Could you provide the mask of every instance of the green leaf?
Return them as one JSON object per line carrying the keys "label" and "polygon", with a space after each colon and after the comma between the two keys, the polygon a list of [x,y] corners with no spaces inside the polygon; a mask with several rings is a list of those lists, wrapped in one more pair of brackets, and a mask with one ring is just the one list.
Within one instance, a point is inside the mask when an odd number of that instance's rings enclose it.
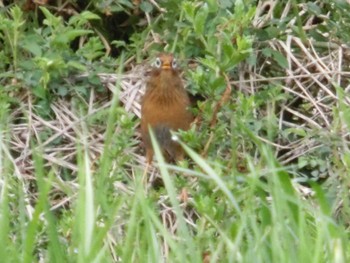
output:
{"label": "green leaf", "polygon": [[97,15],[89,11],[85,11],[81,13],[73,16],[69,19],[68,25],[75,25],[75,27],[80,27],[85,24],[90,20],[100,20],[101,18]]}
{"label": "green leaf", "polygon": [[46,99],[46,96],[47,92],[45,88],[43,87],[45,86],[39,85],[33,88],[33,92],[35,95],[36,96],[42,99]]}
{"label": "green leaf", "polygon": [[193,3],[191,2],[184,2],[182,8],[184,12],[185,16],[187,20],[193,23],[195,15],[195,7]]}
{"label": "green leaf", "polygon": [[230,8],[232,7],[234,1],[230,0],[219,0],[220,7],[223,9]]}
{"label": "green leaf", "polygon": [[86,66],[85,65],[80,63],[76,61],[69,61],[67,65],[68,65],[68,67],[74,68],[79,70],[82,71],[86,72],[87,70]]}
{"label": "green leaf", "polygon": [[63,86],[61,86],[57,89],[57,93],[61,96],[65,96],[68,94],[68,90],[67,87]]}
{"label": "green leaf", "polygon": [[99,77],[97,75],[91,74],[90,74],[88,78],[89,83],[94,85],[99,86],[101,85],[101,81]]}
{"label": "green leaf", "polygon": [[272,56],[275,61],[282,67],[284,68],[288,68],[288,61],[285,56],[278,51],[273,50],[272,52]]}
{"label": "green leaf", "polygon": [[43,23],[53,28],[57,28],[62,22],[62,18],[61,17],[57,17],[50,13],[50,12],[47,8],[40,6],[42,7],[39,7],[45,16],[46,18]]}
{"label": "green leaf", "polygon": [[91,30],[75,29],[71,30],[70,30],[64,34],[69,40],[70,41],[74,40],[77,37],[82,36],[93,33],[93,31]]}
{"label": "green leaf", "polygon": [[247,59],[246,61],[247,61],[249,65],[255,66],[257,62],[257,58],[256,54],[252,53],[251,53]]}
{"label": "green leaf", "polygon": [[15,5],[12,9],[11,7],[11,15],[13,19],[15,29],[16,28],[18,28],[26,23],[25,22],[23,19],[23,13],[20,7],[16,6]]}
{"label": "green leaf", "polygon": [[34,56],[38,56],[38,57],[42,56],[42,43],[38,43],[38,39],[39,40],[37,35],[28,35],[22,42],[22,48],[23,48],[33,54]]}
{"label": "green leaf", "polygon": [[270,37],[267,39],[270,39],[278,37],[278,36],[281,32],[281,30],[275,26],[271,26],[269,27],[264,30],[267,34]]}
{"label": "green leaf", "polygon": [[94,32],[91,30],[75,29],[71,29],[73,30],[70,30],[57,36],[54,41],[54,42],[64,44],[70,43],[71,41],[80,36],[83,36]]}
{"label": "green leaf", "polygon": [[307,135],[305,130],[300,128],[290,128],[285,130],[286,134],[287,135],[291,133],[295,134],[299,136],[304,137]]}
{"label": "green leaf", "polygon": [[262,50],[262,53],[267,57],[272,57],[280,66],[284,68],[288,68],[288,62],[284,55],[283,55],[278,51],[274,50],[270,48],[266,48]]}
{"label": "green leaf", "polygon": [[273,50],[270,48],[265,48],[262,50],[262,54],[267,57],[271,57],[272,53]]}
{"label": "green leaf", "polygon": [[126,47],[126,42],[122,40],[115,40],[111,42],[111,44],[118,48],[119,47]]}
{"label": "green leaf", "polygon": [[140,9],[146,13],[149,13],[153,11],[153,5],[151,4],[147,1],[142,1],[140,5]]}
{"label": "green leaf", "polygon": [[81,13],[80,12],[80,16],[87,20],[99,20],[101,19],[98,15],[93,13],[89,11],[85,11]]}
{"label": "green leaf", "polygon": [[299,157],[301,158],[298,158],[298,167],[299,169],[303,168],[309,164],[307,163],[309,163],[307,159],[303,157]]}
{"label": "green leaf", "polygon": [[241,54],[245,54],[248,55],[252,50],[252,39],[248,37],[244,36],[245,37],[240,37],[238,36],[236,40],[237,40],[237,45],[238,49]]}
{"label": "green leaf", "polygon": [[321,8],[316,4],[312,2],[308,2],[307,5],[307,9],[312,13],[316,15],[318,15],[322,14]]}
{"label": "green leaf", "polygon": [[224,53],[223,55],[226,57],[232,57],[235,51],[234,47],[231,42],[225,41],[222,45],[222,49]]}
{"label": "green leaf", "polygon": [[205,58],[200,58],[198,59],[201,64],[215,71],[216,69],[217,71],[218,64],[217,66],[216,60],[212,57],[207,57]]}
{"label": "green leaf", "polygon": [[198,35],[203,35],[204,30],[206,22],[208,15],[208,5],[205,3],[204,3],[197,12],[194,19],[194,30],[197,34]]}
{"label": "green leaf", "polygon": [[216,13],[218,9],[219,5],[218,7],[218,4],[216,0],[207,0],[206,3],[207,1],[209,12],[212,13]]}

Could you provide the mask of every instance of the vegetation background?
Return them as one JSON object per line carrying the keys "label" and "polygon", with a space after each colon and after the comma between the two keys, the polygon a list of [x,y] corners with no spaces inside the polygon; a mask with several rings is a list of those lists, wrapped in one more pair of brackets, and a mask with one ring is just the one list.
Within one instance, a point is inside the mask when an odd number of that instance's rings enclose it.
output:
{"label": "vegetation background", "polygon": [[[340,0],[299,1],[177,0],[103,0],[83,1],[24,0],[20,1],[0,1],[0,238],[0,257],[2,262],[350,262],[349,230],[350,216],[349,202],[350,166],[349,133],[350,117],[349,78],[350,46],[350,3]],[[144,180],[145,159],[138,132],[140,103],[149,66],[158,51],[174,52],[181,62],[186,85],[193,98],[193,111],[197,117],[192,129],[180,134],[189,158],[176,166],[166,165],[158,151],[157,162]]]}

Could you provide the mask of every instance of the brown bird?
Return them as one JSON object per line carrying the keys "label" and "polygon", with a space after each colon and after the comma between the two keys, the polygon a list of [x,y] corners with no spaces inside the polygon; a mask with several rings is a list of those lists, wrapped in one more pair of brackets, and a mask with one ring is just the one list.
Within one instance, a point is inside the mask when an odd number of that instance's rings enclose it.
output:
{"label": "brown bird", "polygon": [[182,80],[180,77],[176,60],[172,54],[162,53],[156,59],[153,70],[151,72],[150,77],[147,83],[145,95],[143,96],[141,106],[141,134],[146,150],[146,158],[148,163],[152,162],[154,153],[149,133],[148,127],[151,127],[167,161],[175,161],[182,160],[184,156],[184,152],[179,143],[173,140],[170,131],[184,130],[188,130],[193,119],[191,112],[189,111],[190,101],[188,94],[184,88]]}

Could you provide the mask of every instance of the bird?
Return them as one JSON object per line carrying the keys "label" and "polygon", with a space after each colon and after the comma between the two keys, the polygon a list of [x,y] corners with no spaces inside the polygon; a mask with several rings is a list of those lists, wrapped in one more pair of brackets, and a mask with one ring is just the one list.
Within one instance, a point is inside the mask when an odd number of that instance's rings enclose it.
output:
{"label": "bird", "polygon": [[154,152],[149,132],[149,127],[153,130],[156,139],[167,162],[172,162],[181,161],[184,157],[184,152],[181,146],[172,135],[170,131],[188,130],[194,117],[190,111],[190,99],[188,94],[184,87],[179,71],[177,61],[173,54],[169,53],[160,53],[157,57],[155,61],[146,85],[146,90],[144,95],[141,100],[141,135],[146,151],[146,160],[148,164],[152,163]]}

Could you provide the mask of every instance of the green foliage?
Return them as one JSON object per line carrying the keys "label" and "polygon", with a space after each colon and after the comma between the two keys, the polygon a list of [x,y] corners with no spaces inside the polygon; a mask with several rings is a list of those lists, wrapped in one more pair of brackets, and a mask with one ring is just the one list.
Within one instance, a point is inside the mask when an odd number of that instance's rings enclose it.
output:
{"label": "green foliage", "polygon": [[72,87],[67,83],[67,79],[70,75],[88,71],[92,60],[100,58],[103,54],[101,40],[94,37],[85,42],[76,52],[72,48],[72,43],[78,38],[83,36],[87,37],[94,31],[86,29],[89,25],[90,21],[99,19],[98,16],[88,11],[83,12],[72,17],[66,22],[61,17],[53,15],[49,10],[44,7],[40,8],[44,16],[43,25],[41,28],[33,28],[25,20],[27,19],[19,7],[15,6],[9,10],[9,15],[4,14],[0,15],[1,24],[0,29],[1,34],[0,37],[4,43],[4,54],[13,59],[11,60],[5,60],[4,66],[8,69],[7,75],[15,79],[19,86],[30,90],[37,97],[38,112],[42,115],[48,117],[50,110],[50,102],[53,94],[65,95],[72,92]]}

